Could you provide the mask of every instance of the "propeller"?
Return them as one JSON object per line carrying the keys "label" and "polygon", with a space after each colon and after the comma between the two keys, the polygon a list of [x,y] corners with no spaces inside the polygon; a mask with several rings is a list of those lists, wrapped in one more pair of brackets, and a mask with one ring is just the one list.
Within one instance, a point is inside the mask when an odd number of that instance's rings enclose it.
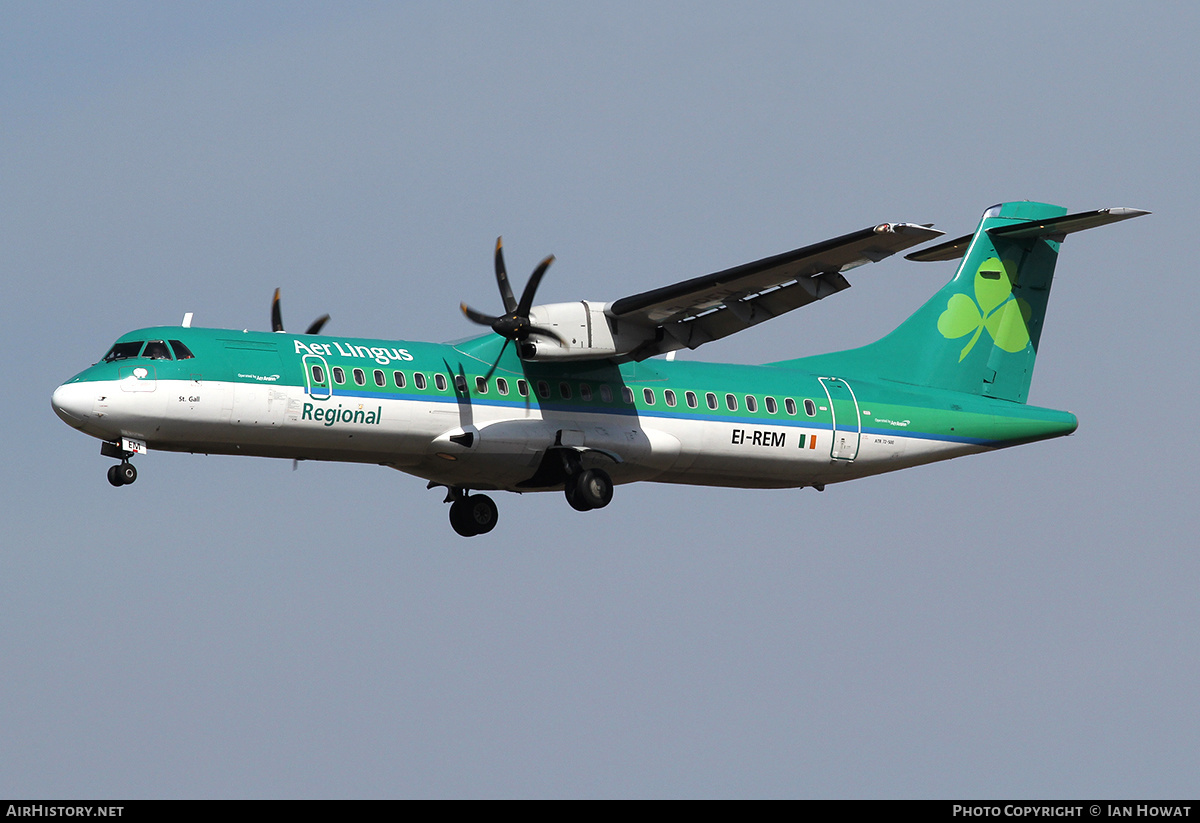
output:
{"label": "propeller", "polygon": [[520,342],[526,340],[532,333],[553,338],[565,346],[567,342],[553,329],[533,325],[530,321],[529,314],[537,288],[547,269],[555,259],[553,255],[547,257],[535,269],[526,285],[519,302],[515,298],[507,275],[502,248],[502,238],[498,238],[494,258],[496,277],[506,313],[500,316],[491,316],[470,308],[464,303],[460,304],[461,310],[468,319],[477,324],[488,326],[496,333],[510,341]]}
{"label": "propeller", "polygon": [[[284,330],[281,313],[280,289],[276,288],[272,302],[271,313],[271,319],[272,331],[277,332],[283,332]],[[318,335],[325,324],[330,318],[330,314],[325,314],[312,322],[308,328],[304,333],[308,335]]]}

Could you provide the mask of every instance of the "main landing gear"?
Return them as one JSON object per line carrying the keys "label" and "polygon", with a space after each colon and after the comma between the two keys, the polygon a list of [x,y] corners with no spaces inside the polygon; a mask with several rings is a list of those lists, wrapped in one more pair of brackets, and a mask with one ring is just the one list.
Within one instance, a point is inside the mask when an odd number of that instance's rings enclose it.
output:
{"label": "main landing gear", "polygon": [[498,508],[489,496],[478,494],[472,495],[462,489],[451,489],[453,499],[449,513],[450,523],[455,532],[461,536],[470,537],[488,533],[494,528],[498,519]]}
{"label": "main landing gear", "polygon": [[107,476],[109,483],[115,487],[132,484],[137,478],[137,472],[135,467],[127,461],[123,461],[122,463],[112,466],[108,469]]}
{"label": "main landing gear", "polygon": [[[472,537],[490,532],[495,526],[498,519],[497,506],[489,496],[481,494],[471,494],[467,489],[460,487],[449,487],[446,501],[450,503],[449,516],[450,524],[456,533],[464,537]],[[563,481],[565,496],[571,507],[578,511],[588,511],[605,507],[611,502],[613,495],[613,483],[609,474],[601,469],[586,469],[568,473]],[[431,480],[430,487],[435,485]]]}
{"label": "main landing gear", "polygon": [[564,483],[564,492],[569,505],[577,511],[586,511],[605,507],[611,502],[613,495],[613,483],[608,473],[601,469],[589,469],[568,476]]}

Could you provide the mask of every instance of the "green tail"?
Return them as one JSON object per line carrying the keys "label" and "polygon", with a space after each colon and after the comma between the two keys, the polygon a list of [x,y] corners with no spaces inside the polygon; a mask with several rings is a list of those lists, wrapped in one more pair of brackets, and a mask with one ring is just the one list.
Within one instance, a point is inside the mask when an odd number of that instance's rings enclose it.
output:
{"label": "green tail", "polygon": [[837,376],[854,376],[970,393],[1021,403],[1027,399],[1060,243],[1067,233],[1145,213],[1129,209],[1112,209],[1066,216],[1066,208],[1034,202],[1010,202],[987,209],[975,233],[908,256],[919,261],[963,258],[954,279],[891,333],[876,342],[857,349],[776,363]]}

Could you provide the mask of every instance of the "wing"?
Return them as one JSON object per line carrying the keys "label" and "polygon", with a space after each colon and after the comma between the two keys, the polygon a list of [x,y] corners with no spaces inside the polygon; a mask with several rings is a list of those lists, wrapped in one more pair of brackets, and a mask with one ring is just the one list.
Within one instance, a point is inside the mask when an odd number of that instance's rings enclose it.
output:
{"label": "wing", "polygon": [[875,262],[943,234],[923,224],[883,224],[754,262],[620,299],[610,305],[605,313],[622,325],[628,323],[655,332],[624,359],[638,360],[686,347],[693,349],[850,287],[842,273],[866,263]]}

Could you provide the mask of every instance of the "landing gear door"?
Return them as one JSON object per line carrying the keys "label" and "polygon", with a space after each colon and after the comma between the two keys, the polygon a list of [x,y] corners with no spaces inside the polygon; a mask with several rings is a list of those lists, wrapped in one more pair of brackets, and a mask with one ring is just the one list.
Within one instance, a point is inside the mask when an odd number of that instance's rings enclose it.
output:
{"label": "landing gear door", "polygon": [[330,372],[324,357],[309,354],[303,357],[303,362],[307,392],[313,400],[327,400],[331,395],[331,381]]}
{"label": "landing gear door", "polygon": [[846,381],[832,377],[820,377],[820,381],[830,402],[833,432],[830,456],[832,460],[852,461],[856,458],[861,439],[861,420],[859,407],[856,396]]}

